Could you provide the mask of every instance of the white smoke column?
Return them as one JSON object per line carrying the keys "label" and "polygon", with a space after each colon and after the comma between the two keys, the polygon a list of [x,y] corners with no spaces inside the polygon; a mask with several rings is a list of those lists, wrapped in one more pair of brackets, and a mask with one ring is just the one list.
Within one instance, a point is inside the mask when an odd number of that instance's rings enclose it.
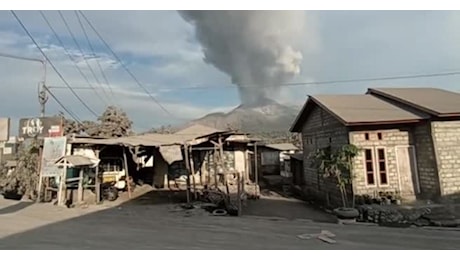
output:
{"label": "white smoke column", "polygon": [[305,12],[301,11],[180,11],[181,16],[195,27],[196,36],[202,47],[206,61],[231,77],[233,83],[239,86],[240,97],[243,104],[257,104],[268,98],[274,98],[279,92],[280,84],[285,83],[300,72],[300,66],[302,59],[302,53],[296,49],[304,38],[306,21]]}

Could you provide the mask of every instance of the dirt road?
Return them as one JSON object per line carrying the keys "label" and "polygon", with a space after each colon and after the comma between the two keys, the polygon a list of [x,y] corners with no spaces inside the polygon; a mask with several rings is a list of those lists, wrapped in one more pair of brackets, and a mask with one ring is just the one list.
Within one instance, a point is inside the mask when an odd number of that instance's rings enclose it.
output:
{"label": "dirt road", "polygon": [[[247,216],[239,218],[235,217],[213,217],[200,210],[194,210],[190,215],[182,211],[173,211],[171,204],[146,205],[128,204],[119,207],[95,206],[84,209],[71,209],[61,208],[47,204],[27,204],[11,201],[0,200],[0,249],[460,249],[460,231],[440,231],[411,228],[403,229],[360,226],[343,226],[330,223],[294,220],[272,220],[265,218]],[[336,234],[337,244],[329,244],[315,239],[307,240],[298,239],[297,235],[305,233],[316,233],[324,228]]]}

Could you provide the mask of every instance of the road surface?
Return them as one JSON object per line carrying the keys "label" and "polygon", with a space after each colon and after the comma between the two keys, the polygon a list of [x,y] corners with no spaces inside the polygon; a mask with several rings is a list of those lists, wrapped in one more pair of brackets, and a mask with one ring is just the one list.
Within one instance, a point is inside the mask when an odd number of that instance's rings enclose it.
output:
{"label": "road surface", "polygon": [[[0,199],[0,249],[302,249],[460,249],[460,231],[450,231],[426,230],[415,228],[406,229],[362,226],[352,226],[306,220],[285,219],[249,216],[239,217],[219,217],[211,216],[199,209],[186,212],[166,203],[151,205],[144,205],[133,203],[105,206],[91,206],[87,208],[69,209],[46,204],[32,204]],[[329,244],[316,239],[302,240],[296,236],[306,233],[317,233],[323,230],[328,230],[336,235],[337,244]],[[265,202],[264,207],[270,206]]]}

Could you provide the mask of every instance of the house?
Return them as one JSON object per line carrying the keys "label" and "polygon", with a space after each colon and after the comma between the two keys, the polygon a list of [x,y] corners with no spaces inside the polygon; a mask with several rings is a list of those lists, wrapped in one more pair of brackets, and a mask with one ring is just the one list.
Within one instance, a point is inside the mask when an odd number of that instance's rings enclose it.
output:
{"label": "house", "polygon": [[290,158],[289,154],[293,154],[300,149],[291,143],[279,143],[275,144],[267,144],[258,146],[258,151],[260,158],[260,166],[259,171],[264,175],[280,175],[284,177],[291,177],[290,164],[289,162]]}
{"label": "house", "polygon": [[392,192],[400,195],[404,201],[412,201],[419,199],[456,198],[460,193],[460,112],[460,94],[440,89],[428,88],[370,88],[365,95],[329,95],[309,96],[291,128],[292,132],[302,133],[305,189],[308,193],[325,199],[332,204],[340,201],[340,194],[334,181],[320,177],[316,169],[312,168],[312,162],[308,155],[316,150],[327,147],[337,148],[350,143],[361,149],[353,161],[353,184],[347,188],[356,195],[367,195],[374,196],[380,192]]}

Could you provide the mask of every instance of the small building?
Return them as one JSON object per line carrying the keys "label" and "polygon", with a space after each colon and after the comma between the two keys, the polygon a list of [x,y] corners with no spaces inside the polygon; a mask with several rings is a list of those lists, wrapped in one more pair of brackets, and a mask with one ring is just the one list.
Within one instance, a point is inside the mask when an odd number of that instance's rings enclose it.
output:
{"label": "small building", "polygon": [[309,96],[291,128],[292,132],[302,133],[303,147],[303,160],[305,188],[309,194],[339,205],[341,200],[337,186],[333,181],[320,177],[317,170],[313,168],[309,155],[318,149],[329,147],[337,148],[350,143],[361,149],[353,162],[353,171],[354,179],[347,189],[353,194],[374,196],[381,192],[391,192],[400,195],[405,202],[421,199],[456,198],[460,193],[460,94],[440,89],[428,88],[377,88],[368,90],[367,94],[355,95],[327,95]]}
{"label": "small building", "polygon": [[258,146],[258,152],[260,155],[260,166],[259,171],[264,175],[279,175],[288,178],[292,177],[290,167],[290,154],[293,154],[300,149],[291,143],[278,143],[276,144],[267,144]]}

